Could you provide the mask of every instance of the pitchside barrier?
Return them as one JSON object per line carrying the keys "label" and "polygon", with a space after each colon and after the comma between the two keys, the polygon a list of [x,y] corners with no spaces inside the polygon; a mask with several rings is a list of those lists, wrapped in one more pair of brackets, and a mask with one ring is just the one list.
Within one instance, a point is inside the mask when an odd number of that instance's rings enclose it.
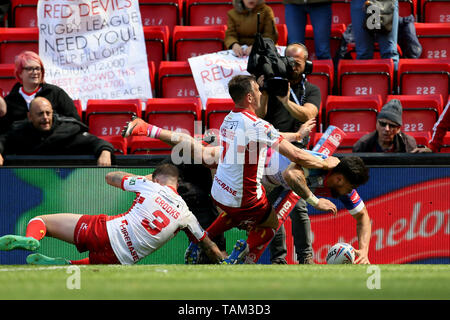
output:
{"label": "pitchside barrier", "polygon": [[[372,264],[396,263],[450,263],[450,157],[446,154],[373,154],[359,154],[370,168],[370,179],[367,184],[358,188],[358,192],[367,206],[372,223],[372,233],[369,256]],[[105,179],[107,172],[118,170],[144,175],[151,173],[154,167],[164,156],[116,156],[114,168],[95,168],[95,158],[86,156],[68,157],[6,157],[6,166],[0,168],[0,234],[24,234],[28,220],[35,216],[48,213],[115,214],[127,212],[134,198],[134,193],[126,192],[106,184]],[[338,241],[350,243],[357,248],[356,227],[355,221],[339,202],[335,202],[339,210],[336,216],[326,213],[319,213],[309,206],[313,236],[313,246],[315,263],[324,263],[328,248]],[[181,264],[184,260],[184,253],[188,243],[187,237],[181,232],[162,248],[140,262],[146,264]],[[38,252],[46,255],[80,259],[86,256],[77,252],[73,246],[46,236]],[[0,252],[0,264],[23,264],[29,252],[17,250],[10,252]],[[287,233],[288,263],[295,263],[290,218],[285,223]],[[232,230],[225,233],[229,253],[236,240],[246,238],[245,231]],[[259,263],[270,263],[267,249]]]}

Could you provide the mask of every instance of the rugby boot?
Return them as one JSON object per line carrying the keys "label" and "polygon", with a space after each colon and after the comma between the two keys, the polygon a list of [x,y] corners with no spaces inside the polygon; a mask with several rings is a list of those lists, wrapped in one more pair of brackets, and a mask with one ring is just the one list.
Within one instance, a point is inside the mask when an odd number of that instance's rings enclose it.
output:
{"label": "rugby boot", "polygon": [[26,260],[27,264],[34,265],[69,265],[71,264],[69,260],[62,258],[53,258],[37,253],[33,254],[31,254],[27,256]]}
{"label": "rugby boot", "polygon": [[39,248],[40,247],[40,243],[38,240],[31,237],[27,237],[15,235],[6,235],[2,237],[0,237],[0,250],[8,251],[11,250],[18,249],[29,250],[33,251]]}
{"label": "rugby boot", "polygon": [[238,240],[235,245],[231,254],[226,258],[222,261],[222,264],[243,264],[245,260],[245,259],[249,252],[249,248],[247,242],[244,240]]}

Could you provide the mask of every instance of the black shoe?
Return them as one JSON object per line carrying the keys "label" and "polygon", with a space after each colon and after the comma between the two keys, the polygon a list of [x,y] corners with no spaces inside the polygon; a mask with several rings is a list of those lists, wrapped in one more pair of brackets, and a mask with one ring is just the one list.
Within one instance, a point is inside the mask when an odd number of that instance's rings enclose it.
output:
{"label": "black shoe", "polygon": [[287,264],[286,260],[283,258],[278,258],[273,260],[270,262],[273,264]]}
{"label": "black shoe", "polygon": [[308,255],[300,259],[299,260],[299,264],[315,264],[314,260],[313,259],[312,255]]}

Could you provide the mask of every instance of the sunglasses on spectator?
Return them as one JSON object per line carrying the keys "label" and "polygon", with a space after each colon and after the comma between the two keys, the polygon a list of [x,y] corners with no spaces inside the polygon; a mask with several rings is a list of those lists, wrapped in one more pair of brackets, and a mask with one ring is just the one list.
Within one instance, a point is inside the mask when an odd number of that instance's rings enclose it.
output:
{"label": "sunglasses on spectator", "polygon": [[382,127],[384,128],[389,125],[389,128],[394,129],[400,128],[400,125],[390,123],[379,120],[378,119],[378,124]]}

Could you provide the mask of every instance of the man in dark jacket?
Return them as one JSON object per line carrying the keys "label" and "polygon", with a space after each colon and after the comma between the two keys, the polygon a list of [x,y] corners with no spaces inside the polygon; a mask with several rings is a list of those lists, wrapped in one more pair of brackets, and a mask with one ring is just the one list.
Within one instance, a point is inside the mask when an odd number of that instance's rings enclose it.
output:
{"label": "man in dark jacket", "polygon": [[382,109],[377,115],[376,130],[360,138],[353,146],[353,152],[399,152],[403,153],[406,152],[411,153],[417,146],[415,138],[401,131],[402,119],[402,106],[400,101],[394,98],[384,105]]}
{"label": "man in dark jacket", "polygon": [[[36,93],[36,97],[41,96],[49,100],[54,109],[54,112],[62,116],[72,117],[77,120],[81,121],[73,101],[63,89],[57,86],[46,83],[40,84],[40,90]],[[28,111],[27,103],[19,92],[21,85],[20,83],[16,83],[9,94],[4,99],[7,105],[7,111],[5,116],[0,118],[0,133],[3,134],[9,129],[13,122],[25,119]]]}
{"label": "man in dark jacket", "polygon": [[53,113],[53,109],[50,101],[42,97],[37,97],[30,104],[30,109],[27,115],[28,119],[15,122],[7,133],[0,136],[0,166],[4,162],[2,154],[31,155],[96,155],[98,166],[111,166],[111,159],[114,149],[110,143],[99,138],[87,132],[89,128],[74,118],[66,117],[62,117]]}

